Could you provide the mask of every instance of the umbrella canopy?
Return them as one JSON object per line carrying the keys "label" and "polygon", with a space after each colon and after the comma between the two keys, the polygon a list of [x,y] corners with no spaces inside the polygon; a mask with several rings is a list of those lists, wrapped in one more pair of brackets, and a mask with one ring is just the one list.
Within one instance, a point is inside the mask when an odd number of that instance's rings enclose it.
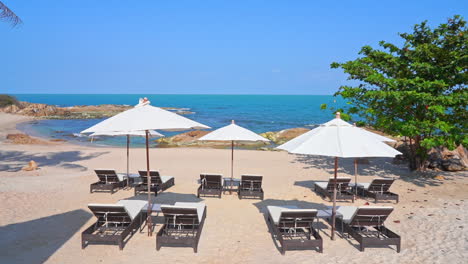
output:
{"label": "umbrella canopy", "polygon": [[254,132],[242,127],[235,124],[233,119],[231,124],[213,131],[210,133],[198,139],[198,140],[203,141],[231,141],[231,189],[233,182],[233,172],[234,150],[234,142],[259,141],[265,142],[269,142],[269,140],[259,135]]}
{"label": "umbrella canopy", "polygon": [[[143,131],[122,131],[116,132],[118,131],[102,132],[96,132],[89,135],[90,137],[99,136],[134,136],[145,137],[146,135],[146,131],[142,130]],[[165,136],[153,130],[149,130],[149,136],[152,137],[163,137]]]}
{"label": "umbrella canopy", "polygon": [[382,142],[375,136],[376,134],[354,126],[344,121],[338,117],[277,147],[279,149],[287,150],[288,152],[298,154],[329,156],[347,158],[370,157],[393,157],[401,153],[393,148]]}
{"label": "umbrella canopy", "polygon": [[146,156],[148,183],[148,235],[151,235],[151,207],[151,196],[150,187],[151,183],[149,155],[149,130],[161,130],[176,131],[192,129],[209,129],[210,127],[204,125],[166,110],[157,107],[151,106],[149,101],[145,98],[140,100],[140,103],[133,108],[125,111],[107,119],[81,132],[82,133],[98,133],[119,132],[138,131],[145,131],[146,143]]}
{"label": "umbrella canopy", "polygon": [[258,141],[269,142],[269,140],[247,129],[237,125],[232,121],[230,125],[223,127],[213,131],[206,135],[197,140],[210,141]]}
{"label": "umbrella canopy", "polygon": [[335,220],[336,212],[336,181],[337,175],[338,157],[347,158],[370,157],[393,157],[401,153],[379,140],[374,136],[368,133],[364,132],[364,130],[354,126],[340,119],[340,115],[338,112],[336,118],[308,132],[285,143],[276,148],[286,150],[291,153],[298,154],[326,156],[330,156],[335,157],[335,166],[334,177],[335,177],[334,188],[332,218],[332,239],[334,239]]}
{"label": "umbrella canopy", "polygon": [[209,129],[210,127],[204,125],[169,111],[146,104],[148,105],[137,106],[131,109],[125,111],[107,119],[81,132],[81,133],[110,132],[135,131],[157,130],[176,131],[192,129]]}

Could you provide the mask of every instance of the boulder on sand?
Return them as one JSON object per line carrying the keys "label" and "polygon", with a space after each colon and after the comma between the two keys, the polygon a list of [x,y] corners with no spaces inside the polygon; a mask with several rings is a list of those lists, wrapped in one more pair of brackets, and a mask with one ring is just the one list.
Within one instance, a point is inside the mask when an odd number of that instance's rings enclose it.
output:
{"label": "boulder on sand", "polygon": [[428,160],[426,162],[428,168],[436,170],[453,171],[460,171],[468,169],[468,153],[465,147],[460,144],[457,148],[451,151],[445,147],[432,148],[429,152]]}
{"label": "boulder on sand", "polygon": [[28,165],[22,168],[22,170],[27,171],[33,171],[38,169],[38,167],[37,163],[33,160],[31,160],[28,164]]}

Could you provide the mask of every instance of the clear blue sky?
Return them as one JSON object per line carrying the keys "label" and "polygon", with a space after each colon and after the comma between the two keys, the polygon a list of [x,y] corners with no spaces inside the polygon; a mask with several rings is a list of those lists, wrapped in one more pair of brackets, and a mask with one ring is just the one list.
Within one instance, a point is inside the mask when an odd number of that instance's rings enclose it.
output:
{"label": "clear blue sky", "polygon": [[431,1],[296,1],[292,0],[238,1],[180,1],[176,0],[156,1],[117,1],[95,0],[70,1],[56,0],[25,1],[19,0],[1,0],[25,21],[23,25],[13,29],[6,23],[0,23],[1,47],[2,53],[0,67],[0,93],[91,93],[250,94],[333,94],[345,81],[345,75],[339,70],[332,70],[329,66],[332,61],[345,61],[355,58],[361,46],[368,44],[375,46],[381,39],[399,43],[397,33],[411,31],[413,25],[427,19],[433,27],[455,14],[460,14],[467,19],[468,1],[459,0]]}

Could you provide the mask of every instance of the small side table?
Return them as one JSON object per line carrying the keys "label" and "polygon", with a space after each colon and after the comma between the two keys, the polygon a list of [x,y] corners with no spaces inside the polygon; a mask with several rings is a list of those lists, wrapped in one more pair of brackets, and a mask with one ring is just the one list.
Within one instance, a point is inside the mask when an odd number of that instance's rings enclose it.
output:
{"label": "small side table", "polygon": [[141,178],[139,174],[128,174],[128,176],[127,176],[126,172],[123,177],[123,179],[127,180],[127,186],[133,185],[136,181],[141,182]]}
{"label": "small side table", "polygon": [[239,188],[241,181],[240,179],[232,178],[223,178],[223,192],[228,191],[232,192],[235,191],[237,192]]}
{"label": "small side table", "polygon": [[[319,224],[319,220],[320,218],[325,219],[331,218],[332,216],[332,209],[327,209],[329,210],[318,210],[317,217],[317,225]],[[343,215],[341,213],[337,212],[336,213],[336,218],[343,218]],[[342,222],[342,226],[341,230],[343,230],[343,221],[340,222]]]}
{"label": "small side table", "polygon": [[[161,204],[152,204],[151,209],[151,214],[149,217],[147,213],[148,209],[148,204],[147,204],[141,209],[140,218],[140,233],[142,229],[141,226],[141,225],[145,220],[148,225],[147,218],[152,216],[152,214],[156,213],[156,217],[158,217],[160,212],[161,212]],[[153,224],[150,228],[149,224],[147,228],[151,234],[155,225],[153,222]]]}

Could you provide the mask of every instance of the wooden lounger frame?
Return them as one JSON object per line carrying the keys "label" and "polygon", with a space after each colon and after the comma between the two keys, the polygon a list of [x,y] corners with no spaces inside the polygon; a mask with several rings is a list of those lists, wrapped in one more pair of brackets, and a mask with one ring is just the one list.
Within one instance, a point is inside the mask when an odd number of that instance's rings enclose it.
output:
{"label": "wooden lounger frame", "polygon": [[[354,204],[354,195],[351,190],[349,186],[350,180],[352,179],[348,178],[337,178],[336,181],[337,191],[337,197],[336,195],[337,200],[351,200]],[[333,182],[336,180],[333,178],[330,178],[326,189],[324,189],[317,185],[314,185],[315,191],[315,192],[323,197],[328,197],[332,202],[333,196],[333,190],[334,186]]]}
{"label": "wooden lounger frame", "polygon": [[197,197],[199,198],[202,196],[218,196],[218,198],[221,198],[222,193],[223,189],[222,182],[222,175],[218,174],[200,174],[200,185],[197,191]]}
{"label": "wooden lounger frame", "polygon": [[165,220],[164,224],[157,234],[156,239],[156,250],[159,251],[162,246],[167,246],[192,247],[194,252],[197,253],[198,249],[198,245],[206,217],[207,213],[207,209],[205,205],[202,218],[200,222],[199,221],[196,208],[166,208],[162,207],[161,209],[164,215]]}
{"label": "wooden lounger frame", "polygon": [[118,245],[120,250],[122,250],[124,246],[126,238],[130,235],[133,235],[141,225],[141,218],[139,214],[132,220],[126,211],[124,207],[115,207],[111,206],[107,207],[101,206],[95,206],[89,205],[90,209],[98,219],[95,223],[82,232],[82,249],[84,249],[87,245],[92,243],[103,244],[114,244]]}
{"label": "wooden lounger frame", "polygon": [[369,197],[374,198],[376,204],[379,200],[391,200],[389,201],[395,200],[397,204],[399,201],[399,195],[395,193],[389,191],[389,189],[393,183],[395,179],[374,179],[371,183],[368,189],[362,188],[364,187],[357,186],[358,190],[358,194],[360,194],[365,197]]}
{"label": "wooden lounger frame", "polygon": [[258,198],[262,200],[264,199],[264,192],[262,188],[262,182],[263,176],[251,175],[242,175],[240,185],[238,191],[238,195],[239,199],[246,198]]}
{"label": "wooden lounger frame", "polygon": [[323,241],[319,233],[314,229],[313,224],[315,218],[317,214],[317,211],[308,212],[306,211],[285,211],[281,213],[278,226],[275,224],[270,214],[268,214],[268,222],[270,229],[281,245],[281,254],[284,255],[286,250],[312,250],[317,249],[321,254],[323,251]]}
{"label": "wooden lounger frame", "polygon": [[340,218],[336,218],[336,226],[343,229],[342,231],[355,239],[360,245],[359,249],[363,252],[366,247],[389,245],[396,245],[396,250],[399,254],[401,247],[401,237],[384,226],[384,221],[393,210],[393,208],[358,208],[358,210],[349,224],[343,222]]}
{"label": "wooden lounger frame", "polygon": [[99,181],[91,184],[90,187],[90,193],[92,193],[96,191],[110,191],[112,195],[114,191],[114,190],[123,188],[127,185],[127,181],[125,180],[120,181],[116,174],[115,170],[95,170],[95,172],[99,179]]}
{"label": "wooden lounger frame", "polygon": [[[169,188],[174,185],[175,185],[175,179],[173,178],[164,183],[162,181],[160,175],[158,171],[150,171],[151,182],[150,191],[155,193],[156,197],[159,191],[163,191]],[[139,174],[142,179],[143,183],[140,184],[135,186],[134,191],[134,195],[138,195],[140,193],[147,193],[148,191],[148,187],[147,183],[148,183],[147,171],[139,171]]]}

